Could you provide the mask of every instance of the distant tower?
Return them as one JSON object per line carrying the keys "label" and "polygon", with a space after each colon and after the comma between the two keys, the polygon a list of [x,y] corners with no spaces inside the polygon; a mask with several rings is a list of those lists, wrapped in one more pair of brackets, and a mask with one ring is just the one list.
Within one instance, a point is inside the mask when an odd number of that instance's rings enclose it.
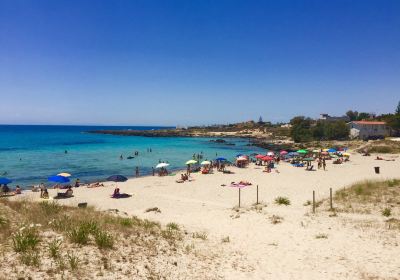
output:
{"label": "distant tower", "polygon": [[260,123],[263,123],[263,120],[261,116],[260,115],[258,122],[258,123],[262,124]]}

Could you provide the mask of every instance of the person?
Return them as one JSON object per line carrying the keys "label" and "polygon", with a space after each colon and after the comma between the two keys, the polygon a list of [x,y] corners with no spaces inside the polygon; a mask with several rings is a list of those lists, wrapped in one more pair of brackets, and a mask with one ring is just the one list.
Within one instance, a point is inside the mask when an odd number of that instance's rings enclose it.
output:
{"label": "person", "polygon": [[76,188],[80,186],[80,180],[78,177],[75,181],[74,187],[76,187]]}
{"label": "person", "polygon": [[123,160],[123,155],[121,153],[120,158],[120,160]]}
{"label": "person", "polygon": [[49,198],[49,194],[47,189],[46,187],[40,197],[46,199],[48,199]]}
{"label": "person", "polygon": [[155,170],[153,166],[152,169],[152,175],[155,176]]}
{"label": "person", "polygon": [[136,172],[135,170],[136,176],[137,177],[139,177],[139,167],[136,167]]}
{"label": "person", "polygon": [[325,158],[324,158],[322,163],[324,171],[326,170],[326,162]]}
{"label": "person", "polygon": [[35,186],[32,186],[31,189],[32,192],[39,192],[39,187]]}
{"label": "person", "polygon": [[10,190],[8,186],[6,185],[8,184],[4,184],[2,187],[2,192],[4,193],[8,193]]}
{"label": "person", "polygon": [[69,152],[66,150],[63,152],[66,154]]}
{"label": "person", "polygon": [[45,189],[44,183],[40,183],[39,187],[40,189],[40,197],[42,197],[43,193],[46,188]]}
{"label": "person", "polygon": [[15,194],[21,194],[22,193],[21,190],[20,186],[18,184],[16,187]]}
{"label": "person", "polygon": [[120,190],[117,186],[114,190],[112,197],[115,198],[119,197],[120,193]]}

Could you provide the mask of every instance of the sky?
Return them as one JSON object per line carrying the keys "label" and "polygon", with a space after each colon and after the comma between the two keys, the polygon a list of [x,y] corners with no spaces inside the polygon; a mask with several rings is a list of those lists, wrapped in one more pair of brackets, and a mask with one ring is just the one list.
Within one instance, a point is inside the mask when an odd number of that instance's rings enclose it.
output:
{"label": "sky", "polygon": [[400,98],[400,1],[396,0],[275,1],[231,0],[158,0],[91,0],[69,1],[57,0],[0,0],[0,124],[177,125],[220,124],[259,119],[275,122],[286,121],[297,115],[316,117],[322,112],[340,116],[350,109],[380,114],[394,111]]}

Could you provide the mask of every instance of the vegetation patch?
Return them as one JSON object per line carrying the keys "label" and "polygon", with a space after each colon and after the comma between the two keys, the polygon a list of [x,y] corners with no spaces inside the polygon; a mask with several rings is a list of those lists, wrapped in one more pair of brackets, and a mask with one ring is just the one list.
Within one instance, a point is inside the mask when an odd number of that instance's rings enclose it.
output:
{"label": "vegetation patch", "polygon": [[291,204],[290,200],[288,199],[290,198],[284,197],[278,196],[280,197],[275,198],[275,204],[280,205],[285,205],[287,206]]}

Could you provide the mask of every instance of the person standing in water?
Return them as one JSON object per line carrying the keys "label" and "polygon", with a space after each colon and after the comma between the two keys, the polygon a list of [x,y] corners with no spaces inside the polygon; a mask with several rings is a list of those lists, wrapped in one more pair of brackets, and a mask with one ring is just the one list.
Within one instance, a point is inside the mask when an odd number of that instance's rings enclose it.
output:
{"label": "person standing in water", "polygon": [[136,172],[135,170],[136,176],[137,177],[139,177],[139,167],[136,167]]}

